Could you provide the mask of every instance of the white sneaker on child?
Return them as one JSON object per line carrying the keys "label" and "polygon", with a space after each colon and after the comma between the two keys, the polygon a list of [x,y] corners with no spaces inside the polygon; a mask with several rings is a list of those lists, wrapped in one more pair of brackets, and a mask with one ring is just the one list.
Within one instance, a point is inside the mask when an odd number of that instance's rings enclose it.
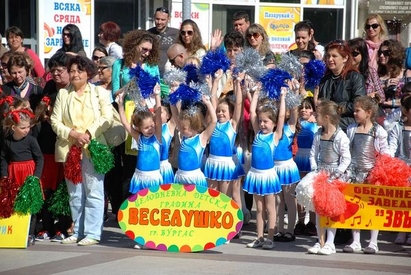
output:
{"label": "white sneaker on child", "polygon": [[247,244],[246,247],[249,248],[256,248],[261,247],[263,246],[265,242],[263,238],[259,239],[260,238],[256,238],[253,242]]}
{"label": "white sneaker on child", "polygon": [[336,245],[332,244],[326,243],[318,252],[319,255],[329,255],[334,254],[336,253],[335,246]]}
{"label": "white sneaker on child", "polygon": [[350,253],[358,252],[362,251],[362,248],[360,243],[356,242],[352,242],[350,245],[346,245],[343,249],[343,252]]}
{"label": "white sneaker on child", "polygon": [[314,246],[311,247],[306,251],[310,254],[317,254],[318,252],[321,248],[320,243],[316,242]]}

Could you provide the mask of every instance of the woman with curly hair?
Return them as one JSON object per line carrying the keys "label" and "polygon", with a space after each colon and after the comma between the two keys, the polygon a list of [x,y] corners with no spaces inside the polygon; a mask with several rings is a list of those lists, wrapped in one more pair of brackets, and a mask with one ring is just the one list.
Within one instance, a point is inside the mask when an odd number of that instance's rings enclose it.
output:
{"label": "woman with curly hair", "polygon": [[405,72],[404,65],[405,54],[405,50],[401,43],[395,40],[390,39],[382,42],[379,48],[378,53],[378,58],[377,62],[378,66],[377,71],[382,85],[384,89],[385,94],[385,98],[392,101],[389,105],[395,107],[395,98],[399,98],[401,89],[404,84],[404,76]]}
{"label": "woman with curly hair", "polygon": [[251,47],[258,51],[261,57],[264,66],[271,68],[275,66],[275,54],[271,51],[268,36],[265,30],[262,25],[255,23],[249,26],[245,33],[246,40],[244,45],[247,47]]}
{"label": "woman with curly hair", "polygon": [[200,30],[197,24],[193,20],[187,19],[182,22],[180,27],[179,34],[177,38],[177,43],[182,45],[185,47],[188,57],[193,56],[199,58],[201,61],[206,52],[206,48],[203,43]]}
{"label": "woman with curly hair", "polygon": [[72,24],[67,24],[69,25],[64,26],[62,32],[62,39],[63,43],[62,48],[57,51],[58,52],[64,52],[70,55],[79,55],[85,57],[87,57],[86,52],[85,52],[83,43],[81,31],[80,30],[76,25]]}
{"label": "woman with curly hair", "polygon": [[369,66],[377,69],[378,51],[381,44],[384,40],[388,39],[388,30],[383,18],[377,14],[372,15],[368,16],[364,23],[365,40],[367,44],[368,51],[369,57]]}

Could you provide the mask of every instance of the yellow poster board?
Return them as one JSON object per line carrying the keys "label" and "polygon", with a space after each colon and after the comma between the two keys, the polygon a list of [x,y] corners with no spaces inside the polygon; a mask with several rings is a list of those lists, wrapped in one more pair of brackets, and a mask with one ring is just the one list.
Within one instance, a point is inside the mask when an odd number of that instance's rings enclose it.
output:
{"label": "yellow poster board", "polygon": [[215,190],[190,184],[165,184],[160,186],[151,187],[140,191],[123,202],[118,213],[118,221],[121,228],[129,238],[140,244],[152,249],[173,252],[195,252],[209,249],[224,244],[239,232],[243,224],[243,213],[237,204],[229,197]]}
{"label": "yellow poster board", "polygon": [[28,233],[30,224],[30,215],[21,215],[13,214],[10,218],[4,219],[0,219],[0,248],[27,248]]}
{"label": "yellow poster board", "polygon": [[388,187],[365,184],[350,184],[345,188],[344,192],[347,208],[342,219],[338,217],[334,218],[321,217],[320,223],[322,227],[357,229],[377,230],[411,232],[411,188]]}

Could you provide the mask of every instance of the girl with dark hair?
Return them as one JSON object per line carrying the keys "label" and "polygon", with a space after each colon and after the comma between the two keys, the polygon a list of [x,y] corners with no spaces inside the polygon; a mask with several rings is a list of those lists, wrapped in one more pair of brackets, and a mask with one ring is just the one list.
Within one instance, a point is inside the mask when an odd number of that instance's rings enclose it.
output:
{"label": "girl with dark hair", "polygon": [[382,103],[385,99],[385,95],[378,76],[377,71],[375,68],[369,66],[369,61],[368,50],[367,45],[364,39],[360,38],[355,38],[348,41],[351,50],[351,54],[353,58],[353,64],[357,69],[363,76],[365,81],[367,95],[373,97],[378,94]]}
{"label": "girl with dark hair", "polygon": [[58,52],[62,51],[72,55],[78,55],[82,56],[87,57],[86,53],[84,49],[82,37],[80,29],[75,25],[73,24],[69,24],[65,26],[64,25],[62,32],[62,39],[63,43],[62,48],[58,50]]}
{"label": "girl with dark hair", "polygon": [[299,57],[302,51],[308,51],[312,52],[315,56],[316,59],[322,59],[322,54],[318,51],[316,49],[316,44],[314,43],[313,36],[311,32],[311,28],[309,24],[303,21],[297,23],[294,28],[295,38],[295,44],[297,45],[297,49],[289,51],[293,54]]}
{"label": "girl with dark hair", "polygon": [[195,56],[201,60],[206,53],[206,48],[203,43],[200,30],[198,26],[194,21],[190,19],[185,19],[182,23],[180,27],[180,31],[176,42],[184,46],[187,52],[187,56]]}

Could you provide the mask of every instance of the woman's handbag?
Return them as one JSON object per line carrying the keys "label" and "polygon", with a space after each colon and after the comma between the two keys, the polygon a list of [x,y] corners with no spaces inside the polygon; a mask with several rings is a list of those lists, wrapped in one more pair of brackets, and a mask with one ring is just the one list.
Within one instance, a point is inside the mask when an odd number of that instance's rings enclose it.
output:
{"label": "woman's handbag", "polygon": [[113,121],[111,127],[107,129],[104,133],[104,136],[106,140],[107,144],[110,148],[118,146],[126,140],[126,131],[122,123],[121,123],[119,114],[116,109],[112,105],[113,113]]}

